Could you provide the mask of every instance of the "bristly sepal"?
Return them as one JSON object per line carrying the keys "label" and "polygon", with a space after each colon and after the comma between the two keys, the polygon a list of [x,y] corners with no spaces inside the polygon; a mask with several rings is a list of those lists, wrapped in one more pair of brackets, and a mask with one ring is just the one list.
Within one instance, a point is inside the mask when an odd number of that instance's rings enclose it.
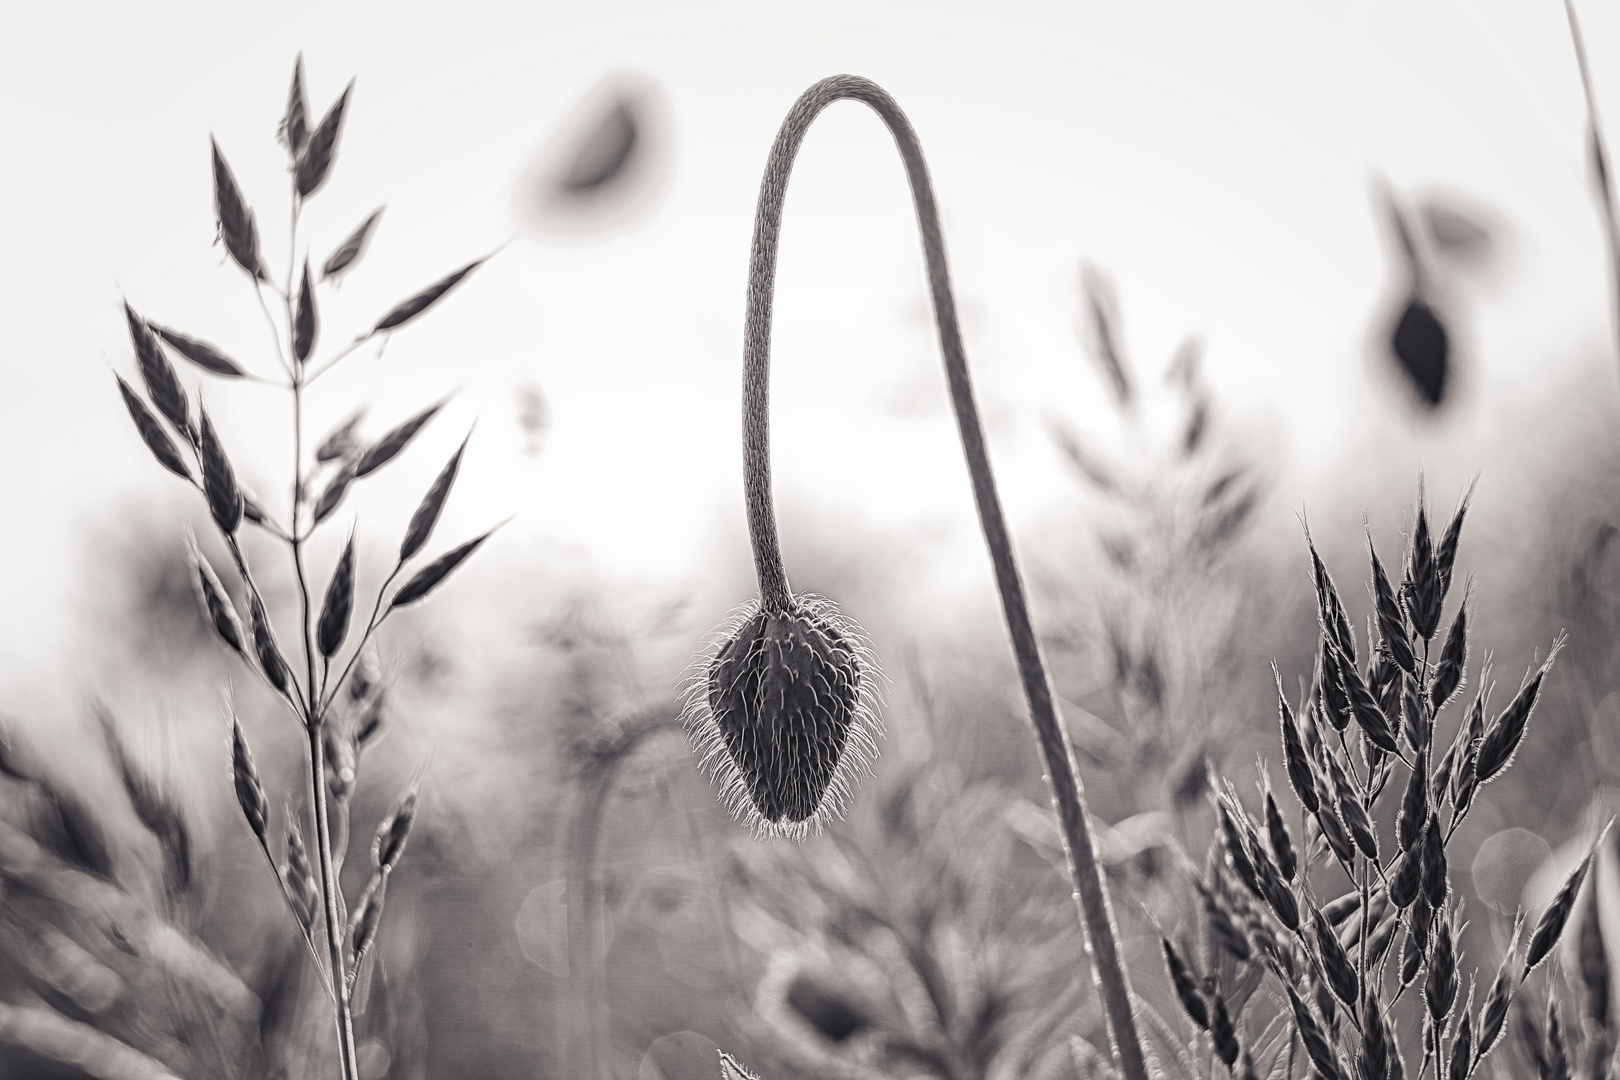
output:
{"label": "bristly sepal", "polygon": [[819,833],[828,820],[840,817],[861,775],[870,771],[882,730],[878,712],[880,670],[864,631],[826,598],[811,594],[793,595],[786,611],[767,611],[758,600],[742,605],[711,637],[703,654],[693,663],[682,719],[704,771],[713,779],[731,813],[759,836],[800,840]]}

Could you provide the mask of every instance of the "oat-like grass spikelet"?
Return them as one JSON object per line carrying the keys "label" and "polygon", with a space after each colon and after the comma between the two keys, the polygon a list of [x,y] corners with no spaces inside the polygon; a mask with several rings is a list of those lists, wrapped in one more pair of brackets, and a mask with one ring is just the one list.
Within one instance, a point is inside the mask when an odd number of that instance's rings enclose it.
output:
{"label": "oat-like grass spikelet", "polygon": [[813,594],[797,594],[786,612],[769,612],[756,600],[736,609],[709,638],[689,669],[681,718],[704,771],[713,780],[732,815],[759,836],[803,840],[818,833],[830,819],[839,818],[861,776],[870,772],[882,736],[879,662],[863,630],[826,598]]}

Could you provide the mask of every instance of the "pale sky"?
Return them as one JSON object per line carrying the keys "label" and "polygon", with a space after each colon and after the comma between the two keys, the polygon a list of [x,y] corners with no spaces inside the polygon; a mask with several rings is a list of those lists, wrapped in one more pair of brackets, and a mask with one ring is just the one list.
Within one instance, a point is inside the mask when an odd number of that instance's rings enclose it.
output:
{"label": "pale sky", "polygon": [[[1550,392],[1552,373],[1590,370],[1592,395],[1620,395],[1596,354],[1608,347],[1604,255],[1584,173],[1582,100],[1560,4],[1419,0],[1358,4],[1282,2],[852,3],[525,3],[41,4],[11,14],[0,70],[1,250],[0,490],[9,526],[0,537],[0,694],[25,697],[70,671],[89,532],[145,505],[205,514],[144,452],[123,412],[109,368],[134,376],[119,298],[268,372],[264,325],[245,280],[212,240],[208,135],[216,136],[254,208],[273,272],[286,266],[286,177],[275,134],[295,53],[303,51],[314,113],[357,79],[336,167],[304,218],[317,263],[377,204],[388,205],[370,252],[323,308],[328,346],[430,281],[510,237],[515,178],[604,75],[631,71],[661,85],[673,123],[674,164],[663,200],[645,221],[592,242],[516,242],[377,358],[359,353],[317,387],[310,415],[317,432],[369,400],[372,434],[457,387],[454,405],[354,506],[382,549],[474,418],[479,424],[434,550],[515,513],[487,565],[573,559],[606,581],[679,581],[714,572],[716,537],[740,535],[738,390],[745,265],[758,179],[775,127],[800,90],[843,71],[874,77],[910,112],[936,179],[972,363],[1015,530],[1074,493],[1042,425],[1052,415],[1105,436],[1105,393],[1076,338],[1078,265],[1089,259],[1116,280],[1132,355],[1154,376],[1188,332],[1204,338],[1209,381],[1275,460],[1282,505],[1294,505],[1399,408],[1368,356],[1369,327],[1388,286],[1386,245],[1368,193],[1375,172],[1406,194],[1452,191],[1506,226],[1502,267],[1468,295],[1466,406],[1447,428],[1389,442],[1395,470],[1441,467],[1444,491],[1499,453],[1503,418]],[[978,543],[944,397],[904,178],[886,132],[862,106],[844,103],[818,121],[797,164],[787,206],[775,332],[778,491],[797,505]],[[269,499],[285,474],[285,405],[266,387],[203,385],[244,478]],[[1603,109],[1620,124],[1620,9],[1588,2],[1582,11]],[[544,390],[554,423],[540,456],[525,455],[513,392],[527,382]]]}

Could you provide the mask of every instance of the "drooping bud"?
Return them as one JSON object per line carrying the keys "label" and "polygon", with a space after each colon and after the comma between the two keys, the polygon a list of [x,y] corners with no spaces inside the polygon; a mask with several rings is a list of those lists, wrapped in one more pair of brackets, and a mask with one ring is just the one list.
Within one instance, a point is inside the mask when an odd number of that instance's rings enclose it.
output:
{"label": "drooping bud", "polygon": [[683,718],[692,741],[734,815],[761,834],[803,839],[840,812],[853,784],[876,755],[880,725],[876,712],[876,662],[860,628],[825,598],[802,593],[793,597],[787,611],[767,611],[757,602],[750,603],[715,636],[716,651],[691,683]]}

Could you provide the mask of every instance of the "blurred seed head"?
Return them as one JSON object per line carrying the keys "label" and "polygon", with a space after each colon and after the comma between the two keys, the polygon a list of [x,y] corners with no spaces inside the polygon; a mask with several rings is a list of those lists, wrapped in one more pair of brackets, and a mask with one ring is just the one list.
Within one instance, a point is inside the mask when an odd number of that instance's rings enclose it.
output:
{"label": "blurred seed head", "polygon": [[646,76],[623,72],[607,78],[582,100],[520,175],[514,195],[514,210],[521,229],[538,239],[589,238],[640,222],[656,208],[667,188],[673,162],[674,138],[669,105],[661,86]]}
{"label": "blurred seed head", "polygon": [[878,715],[877,662],[862,629],[825,598],[804,593],[793,597],[788,612],[765,611],[757,600],[744,605],[710,638],[709,647],[694,665],[682,718],[694,747],[733,815],[760,835],[801,840],[817,832],[829,818],[840,816],[855,783],[877,755],[876,739],[882,732]]}

